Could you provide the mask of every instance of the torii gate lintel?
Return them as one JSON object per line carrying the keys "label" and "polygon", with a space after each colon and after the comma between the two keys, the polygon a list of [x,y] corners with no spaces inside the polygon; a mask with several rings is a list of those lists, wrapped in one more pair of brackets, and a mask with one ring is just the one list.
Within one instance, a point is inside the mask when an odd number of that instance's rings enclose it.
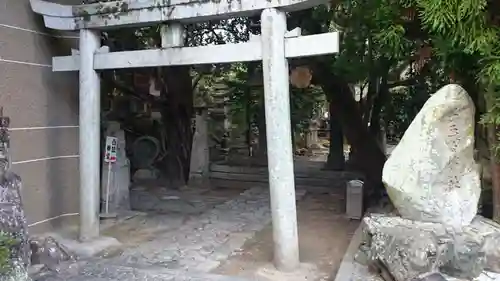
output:
{"label": "torii gate lintel", "polygon": [[[99,236],[100,156],[100,83],[97,70],[144,67],[224,63],[262,60],[263,66],[268,156],[269,184],[270,188],[274,245],[275,266],[282,271],[292,271],[299,266],[299,256],[291,130],[289,97],[288,58],[329,54],[338,52],[339,40],[337,32],[305,36],[300,36],[300,30],[287,31],[286,20],[286,12],[292,9],[302,9],[318,5],[320,0],[248,0],[240,2],[241,7],[220,10],[217,5],[221,4],[231,7],[231,2],[222,0],[216,4],[212,2],[193,2],[189,0],[168,0],[169,4],[187,12],[176,14],[177,20],[172,22],[155,16],[155,10],[146,8],[146,4],[165,3],[160,9],[168,9],[167,0],[125,0],[110,3],[125,2],[130,10],[119,19],[114,19],[109,26],[100,13],[95,10],[95,5],[82,5],[75,8],[37,0],[31,0],[33,10],[44,15],[46,26],[53,28],[79,30],[80,34],[79,50],[68,56],[53,58],[53,71],[79,71],[80,113],[80,239],[84,240],[93,239]],[[244,43],[194,47],[183,47],[183,18],[187,21],[199,20],[193,13],[201,14],[201,18],[212,17],[222,18],[244,15],[261,12],[261,34]],[[122,25],[137,24],[148,24],[167,21],[162,28],[162,49],[113,52],[100,46],[100,36],[99,29],[118,28]],[[81,10],[95,13],[88,15],[90,21],[85,24],[81,22]],[[142,16],[136,17],[138,10]],[[202,10],[197,13],[195,8]],[[145,17],[149,12],[151,17]]]}

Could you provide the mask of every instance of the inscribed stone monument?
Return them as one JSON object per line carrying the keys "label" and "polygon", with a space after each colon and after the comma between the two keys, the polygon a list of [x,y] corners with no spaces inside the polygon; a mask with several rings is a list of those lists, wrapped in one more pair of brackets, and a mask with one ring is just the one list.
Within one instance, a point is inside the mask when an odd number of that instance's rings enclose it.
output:
{"label": "inscribed stone monument", "polygon": [[385,164],[382,178],[392,202],[402,216],[373,214],[364,218],[365,238],[359,256],[365,256],[371,266],[378,269],[395,281],[420,280],[471,280],[480,281],[500,280],[500,253],[497,248],[500,243],[500,226],[488,220],[476,215],[480,192],[480,184],[479,171],[474,160],[474,104],[464,89],[458,85],[451,84],[442,88],[429,98],[411,124]]}
{"label": "inscribed stone monument", "polygon": [[387,161],[383,169],[383,180],[390,198],[402,217],[413,220],[439,223],[458,228],[469,224],[476,215],[480,192],[480,178],[478,168],[473,158],[474,150],[474,104],[467,92],[460,86],[453,83],[442,88],[430,97],[408,128],[400,142]]}

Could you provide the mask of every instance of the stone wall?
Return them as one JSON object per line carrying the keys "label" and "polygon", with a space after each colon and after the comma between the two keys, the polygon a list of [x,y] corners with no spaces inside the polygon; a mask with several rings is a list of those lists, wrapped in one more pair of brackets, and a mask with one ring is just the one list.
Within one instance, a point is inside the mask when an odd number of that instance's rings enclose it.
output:
{"label": "stone wall", "polygon": [[23,181],[23,197],[25,209],[31,233],[46,231],[63,223],[76,220],[79,207],[78,190],[78,73],[53,73],[51,69],[51,58],[55,55],[69,55],[71,48],[77,48],[78,41],[75,34],[64,34],[45,29],[41,18],[32,12],[28,0],[1,0],[0,5],[0,106],[4,106],[4,115],[11,117],[11,139],[13,170],[20,175]]}

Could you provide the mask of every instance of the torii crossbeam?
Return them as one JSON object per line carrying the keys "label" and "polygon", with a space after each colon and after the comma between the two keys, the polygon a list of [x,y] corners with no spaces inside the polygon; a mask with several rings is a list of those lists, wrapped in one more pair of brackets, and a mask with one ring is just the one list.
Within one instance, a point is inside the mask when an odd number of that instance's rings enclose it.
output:
{"label": "torii crossbeam", "polygon": [[[46,27],[59,30],[80,30],[79,51],[70,56],[53,57],[53,71],[79,71],[80,81],[80,212],[80,239],[87,240],[99,237],[100,141],[100,83],[97,70],[128,68],[225,63],[262,60],[263,66],[269,174],[274,244],[275,264],[278,269],[288,271],[295,269],[299,264],[299,258],[290,114],[288,70],[288,58],[322,55],[339,52],[338,32],[301,36],[300,30],[287,31],[286,13],[309,8],[325,3],[324,0],[169,0],[125,0],[73,6],[57,4],[40,0],[30,0],[34,12],[43,15]],[[261,13],[261,34],[244,43],[196,47],[183,47],[184,24],[188,23],[255,15]],[[128,26],[148,26],[159,23],[165,24],[162,30],[162,49],[110,52],[105,48],[101,48],[99,30],[116,29]]]}

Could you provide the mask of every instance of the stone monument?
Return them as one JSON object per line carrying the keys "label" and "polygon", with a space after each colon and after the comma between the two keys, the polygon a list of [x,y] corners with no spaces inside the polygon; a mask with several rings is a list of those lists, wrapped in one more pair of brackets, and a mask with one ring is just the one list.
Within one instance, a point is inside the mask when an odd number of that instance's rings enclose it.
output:
{"label": "stone monument", "polygon": [[364,260],[369,267],[378,271],[385,281],[428,280],[463,280],[486,281],[500,280],[500,226],[489,220],[476,215],[481,188],[478,169],[474,160],[474,104],[464,89],[458,85],[452,84],[442,88],[429,98],[411,124],[385,164],[382,178],[391,200],[400,216],[392,214],[373,214],[364,218],[364,239],[357,257],[358,262]]}
{"label": "stone monument", "polygon": [[190,164],[190,175],[189,180],[190,184],[197,185],[202,185],[207,184],[209,175],[209,157],[208,134],[208,118],[207,109],[204,107],[198,107],[195,122]]}
{"label": "stone monument", "polygon": [[9,152],[10,136],[8,130],[10,119],[3,116],[3,111],[0,107],[0,233],[2,244],[0,248],[4,248],[4,254],[9,257],[0,257],[1,258],[8,258],[0,276],[0,281],[18,281],[29,280],[27,273],[27,268],[30,263],[30,257],[31,253],[28,239],[27,228],[27,222],[24,214],[21,195],[21,180],[19,176],[10,171],[10,157]]}
{"label": "stone monument", "polygon": [[463,88],[458,85],[451,84],[442,88],[429,98],[408,128],[401,140],[385,164],[383,170],[383,180],[391,200],[403,218],[420,221],[440,223],[454,227],[459,227],[469,225],[477,213],[477,207],[481,190],[479,171],[474,159],[474,103]]}
{"label": "stone monument", "polygon": [[309,122],[309,126],[307,134],[306,143],[308,151],[310,154],[314,154],[315,152],[319,151],[321,147],[319,143],[318,132],[320,128],[320,127],[319,123],[317,119],[311,119]]}
{"label": "stone monument", "polygon": [[106,131],[106,135],[118,138],[117,153],[117,158],[116,162],[112,164],[110,172],[108,174],[108,163],[104,162],[102,166],[101,197],[104,203],[105,202],[108,180],[107,178],[110,174],[109,203],[109,212],[114,214],[123,212],[130,211],[130,193],[129,189],[131,180],[130,179],[130,162],[126,154],[126,144],[125,133],[118,122],[110,121]]}

